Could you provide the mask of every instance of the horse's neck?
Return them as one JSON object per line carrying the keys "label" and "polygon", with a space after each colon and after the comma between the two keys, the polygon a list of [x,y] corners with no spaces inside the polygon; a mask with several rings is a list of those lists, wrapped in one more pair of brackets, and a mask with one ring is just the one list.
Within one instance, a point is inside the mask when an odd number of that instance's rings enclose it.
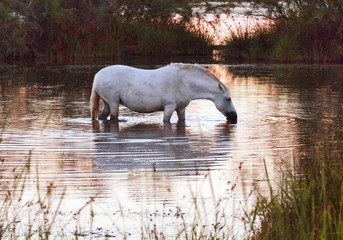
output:
{"label": "horse's neck", "polygon": [[214,101],[215,97],[215,94],[210,92],[202,91],[195,91],[197,92],[193,91],[191,96],[191,100],[201,99],[205,99],[209,100]]}
{"label": "horse's neck", "polygon": [[199,79],[188,79],[188,83],[190,91],[190,97],[192,100],[201,99],[205,99],[209,100],[214,101],[215,98],[219,91],[218,85],[215,81]]}

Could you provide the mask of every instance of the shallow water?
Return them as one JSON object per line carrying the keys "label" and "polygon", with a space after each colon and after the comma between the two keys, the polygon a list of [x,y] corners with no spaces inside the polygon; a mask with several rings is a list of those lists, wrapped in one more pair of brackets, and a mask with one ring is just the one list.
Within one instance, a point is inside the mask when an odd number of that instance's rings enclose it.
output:
{"label": "shallow water", "polygon": [[[23,200],[37,199],[37,191],[43,197],[50,188],[49,197],[55,202],[64,197],[52,233],[56,236],[75,233],[75,225],[82,225],[78,231],[79,237],[125,237],[134,239],[141,236],[142,228],[150,232],[163,232],[163,236],[173,239],[181,231],[184,222],[211,226],[220,208],[220,221],[225,221],[228,234],[243,236],[244,223],[239,221],[243,210],[249,210],[258,192],[262,194],[269,194],[264,163],[265,162],[269,177],[273,184],[278,182],[287,171],[294,171],[301,167],[301,157],[323,137],[333,137],[337,134],[342,134],[343,124],[343,68],[339,66],[324,67],[285,65],[204,65],[216,74],[230,89],[233,101],[238,113],[238,124],[229,125],[211,101],[201,100],[194,101],[187,107],[185,123],[177,123],[177,117],[173,116],[171,124],[162,124],[162,112],[150,114],[138,114],[121,107],[119,125],[107,121],[91,123],[88,103],[93,75],[104,66],[46,66],[26,67],[0,66],[0,131],[1,189],[11,189],[16,178],[14,170],[29,165]],[[86,212],[75,220],[75,215],[81,208]],[[155,68],[160,66],[140,65],[144,68]],[[18,224],[31,221],[23,218]],[[179,212],[184,213],[185,219],[180,218]],[[7,194],[2,190],[3,199]]]}

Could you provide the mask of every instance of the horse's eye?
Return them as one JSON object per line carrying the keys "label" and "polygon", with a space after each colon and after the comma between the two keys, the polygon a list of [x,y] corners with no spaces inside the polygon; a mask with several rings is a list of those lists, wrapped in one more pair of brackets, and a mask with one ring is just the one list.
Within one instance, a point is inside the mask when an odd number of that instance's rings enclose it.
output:
{"label": "horse's eye", "polygon": [[226,100],[230,102],[231,100],[231,98],[229,98]]}

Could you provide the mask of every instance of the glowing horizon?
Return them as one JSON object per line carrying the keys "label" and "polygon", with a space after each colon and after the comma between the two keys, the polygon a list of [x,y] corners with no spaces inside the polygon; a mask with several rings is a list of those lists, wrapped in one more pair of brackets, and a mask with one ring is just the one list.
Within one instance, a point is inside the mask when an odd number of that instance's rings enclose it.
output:
{"label": "glowing horizon", "polygon": [[222,45],[229,40],[232,34],[240,34],[251,33],[255,31],[257,27],[265,25],[269,23],[269,20],[263,17],[259,16],[247,16],[240,14],[227,14],[223,13],[218,15],[212,14],[206,14],[200,18],[193,18],[192,24],[195,28],[200,30],[207,35],[213,40],[213,45]]}

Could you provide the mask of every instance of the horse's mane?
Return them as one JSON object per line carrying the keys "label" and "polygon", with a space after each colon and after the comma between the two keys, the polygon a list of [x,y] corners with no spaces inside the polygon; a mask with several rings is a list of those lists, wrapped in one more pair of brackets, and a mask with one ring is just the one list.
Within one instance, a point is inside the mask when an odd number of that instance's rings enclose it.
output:
{"label": "horse's mane", "polygon": [[220,83],[221,83],[219,79],[210,71],[207,69],[200,66],[196,64],[192,64],[176,63],[172,63],[169,65],[179,68],[179,70],[191,70],[198,71],[207,75],[208,76],[212,79]]}

